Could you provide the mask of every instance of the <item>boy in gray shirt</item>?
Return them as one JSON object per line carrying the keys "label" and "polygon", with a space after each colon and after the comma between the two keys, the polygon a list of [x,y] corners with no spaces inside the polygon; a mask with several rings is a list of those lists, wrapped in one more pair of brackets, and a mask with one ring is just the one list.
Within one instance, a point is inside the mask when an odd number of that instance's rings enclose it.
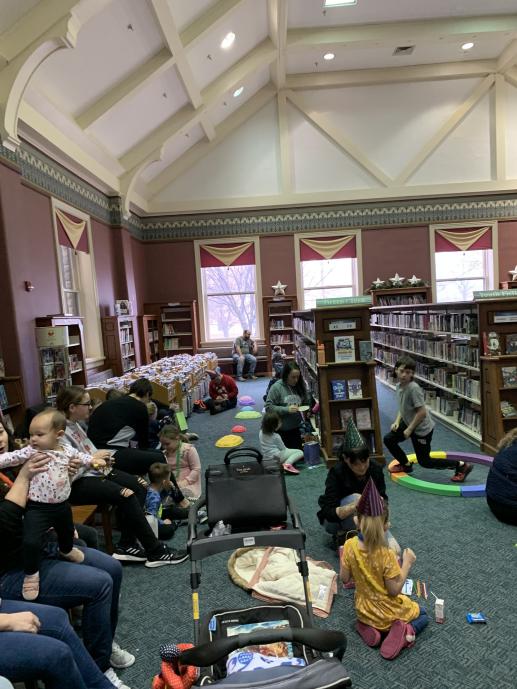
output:
{"label": "boy in gray shirt", "polygon": [[427,468],[440,469],[451,469],[455,472],[450,480],[454,482],[464,482],[468,474],[472,471],[473,465],[465,462],[442,459],[434,459],[430,457],[432,439],[434,424],[426,408],[423,390],[413,379],[416,366],[414,360],[404,355],[395,362],[395,373],[397,380],[397,394],[399,405],[399,412],[390,432],[384,436],[384,443],[398,463],[390,468],[391,473],[411,473],[413,468],[400,444],[406,440],[411,439],[419,466]]}

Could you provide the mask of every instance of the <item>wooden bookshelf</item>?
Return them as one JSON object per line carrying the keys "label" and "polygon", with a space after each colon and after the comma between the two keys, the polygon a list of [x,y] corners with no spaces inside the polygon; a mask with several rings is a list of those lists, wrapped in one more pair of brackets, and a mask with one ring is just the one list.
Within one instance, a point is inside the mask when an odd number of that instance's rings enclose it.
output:
{"label": "wooden bookshelf", "polygon": [[144,315],[138,317],[141,346],[141,353],[142,365],[152,363],[161,358],[161,352],[162,348],[161,341],[161,318],[157,315]]}
{"label": "wooden bookshelf", "polygon": [[[370,422],[359,429],[370,447],[373,459],[384,465],[384,460],[374,372],[375,364],[369,353],[371,348],[370,338],[369,305],[352,305],[320,308],[293,312],[293,324],[295,340],[295,356],[307,386],[318,400],[320,405],[317,421],[322,446],[328,458],[329,465],[335,462],[344,431],[342,424],[344,410],[348,410],[357,422],[357,409],[361,410],[359,418],[364,420],[366,416]],[[334,399],[333,390],[338,383],[342,385],[347,393],[345,399]],[[353,397],[349,393],[352,388],[357,396]],[[365,359],[361,361],[361,352]]]}
{"label": "wooden bookshelf", "polygon": [[112,370],[115,376],[121,376],[139,366],[139,361],[137,345],[138,338],[137,317],[128,315],[126,316],[110,316],[101,318],[103,341],[105,358],[105,365]]}
{"label": "wooden bookshelf", "polygon": [[263,297],[264,331],[264,337],[266,348],[266,354],[267,360],[266,364],[268,375],[272,372],[271,362],[273,347],[278,344],[285,355],[286,360],[294,359],[293,317],[291,313],[297,309],[297,297],[289,295],[281,298],[267,297]]}
{"label": "wooden bookshelf", "polygon": [[0,378],[0,419],[4,425],[12,432],[23,423],[25,414],[25,404],[22,384],[20,376],[6,376]]}
{"label": "wooden bookshelf", "polygon": [[194,355],[197,351],[199,345],[197,303],[193,301],[144,304],[144,310],[148,313],[157,313],[160,317],[160,355],[168,357],[184,353]]}

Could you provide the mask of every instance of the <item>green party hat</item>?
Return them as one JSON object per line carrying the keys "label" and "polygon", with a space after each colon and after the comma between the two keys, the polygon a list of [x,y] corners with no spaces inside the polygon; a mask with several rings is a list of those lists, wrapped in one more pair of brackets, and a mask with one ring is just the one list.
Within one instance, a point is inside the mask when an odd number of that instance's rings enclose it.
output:
{"label": "green party hat", "polygon": [[348,451],[360,448],[367,447],[366,443],[363,437],[358,430],[352,418],[349,417],[345,432],[342,447],[343,451]]}

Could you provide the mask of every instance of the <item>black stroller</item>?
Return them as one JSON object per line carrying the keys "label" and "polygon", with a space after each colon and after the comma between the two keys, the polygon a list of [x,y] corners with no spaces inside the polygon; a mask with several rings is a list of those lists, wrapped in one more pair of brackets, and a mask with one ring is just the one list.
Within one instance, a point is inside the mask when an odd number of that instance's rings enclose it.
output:
{"label": "black stroller", "polygon": [[[224,465],[210,466],[206,472],[206,493],[190,508],[188,530],[188,548],[191,564],[191,581],[194,625],[194,648],[183,652],[180,658],[182,663],[201,667],[195,687],[215,683],[219,689],[264,689],[314,689],[351,687],[351,680],[341,662],[346,646],[346,638],[343,632],[315,629],[314,623],[305,550],[305,536],[298,513],[286,493],[284,479],[278,461],[263,461],[257,449],[237,448],[226,453]],[[270,546],[296,549],[299,559],[298,566],[303,582],[305,606],[290,604],[265,604],[237,610],[214,610],[200,618],[199,607],[199,592],[202,560],[216,554],[249,546],[257,547]],[[226,675],[226,657],[239,649],[261,649],[270,644],[282,644],[290,649],[291,657],[304,659],[304,666],[283,665]],[[210,531],[223,514],[233,530],[229,534],[209,537]],[[197,511],[206,505],[209,529],[198,536]],[[256,513],[251,517],[246,514],[246,508],[262,502],[264,514],[259,520]],[[228,494],[232,496],[223,506],[214,503],[214,496]],[[284,504],[279,513],[279,496],[283,493]]]}

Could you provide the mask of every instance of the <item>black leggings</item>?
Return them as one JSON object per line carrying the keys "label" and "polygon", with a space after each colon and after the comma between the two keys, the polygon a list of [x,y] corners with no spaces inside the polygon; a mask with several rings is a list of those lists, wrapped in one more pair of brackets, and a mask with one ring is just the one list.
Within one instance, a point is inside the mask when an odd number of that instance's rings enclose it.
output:
{"label": "black leggings", "polygon": [[302,439],[299,426],[296,428],[287,430],[279,429],[278,432],[283,441],[287,448],[292,449],[303,449]]}
{"label": "black leggings", "polygon": [[[117,506],[121,528],[119,546],[128,547],[135,544],[137,538],[148,555],[159,548],[160,544],[153,532],[144,514],[143,507],[146,493],[146,489],[141,481],[135,477],[114,469],[107,477],[83,477],[72,483],[70,502],[74,505],[99,504],[108,504]],[[128,488],[134,492],[127,498],[123,494],[123,488]]]}
{"label": "black leggings", "polygon": [[517,507],[504,504],[494,500],[487,496],[487,503],[494,516],[500,521],[510,525],[517,526]]}
{"label": "black leggings", "polygon": [[113,459],[115,468],[119,470],[127,473],[141,476],[147,474],[150,466],[155,462],[165,463],[166,460],[162,452],[154,450],[145,450],[129,448],[120,448],[115,451]]}
{"label": "black leggings", "polygon": [[[426,468],[439,469],[457,469],[457,462],[453,460],[437,459],[430,458],[431,446],[433,431],[431,432],[425,436],[418,436],[414,433],[410,436],[416,456],[419,465]],[[397,431],[391,431],[383,437],[384,443],[393,456],[402,466],[406,466],[409,462],[406,454],[399,444],[407,440],[404,436],[404,431],[408,426],[401,420]]]}
{"label": "black leggings", "polygon": [[23,522],[23,562],[25,574],[30,575],[39,571],[41,561],[43,557],[43,544],[49,528],[54,527],[57,537],[60,551],[65,554],[69,553],[73,548],[74,528],[71,506],[68,501],[60,503],[39,503],[28,500]]}

